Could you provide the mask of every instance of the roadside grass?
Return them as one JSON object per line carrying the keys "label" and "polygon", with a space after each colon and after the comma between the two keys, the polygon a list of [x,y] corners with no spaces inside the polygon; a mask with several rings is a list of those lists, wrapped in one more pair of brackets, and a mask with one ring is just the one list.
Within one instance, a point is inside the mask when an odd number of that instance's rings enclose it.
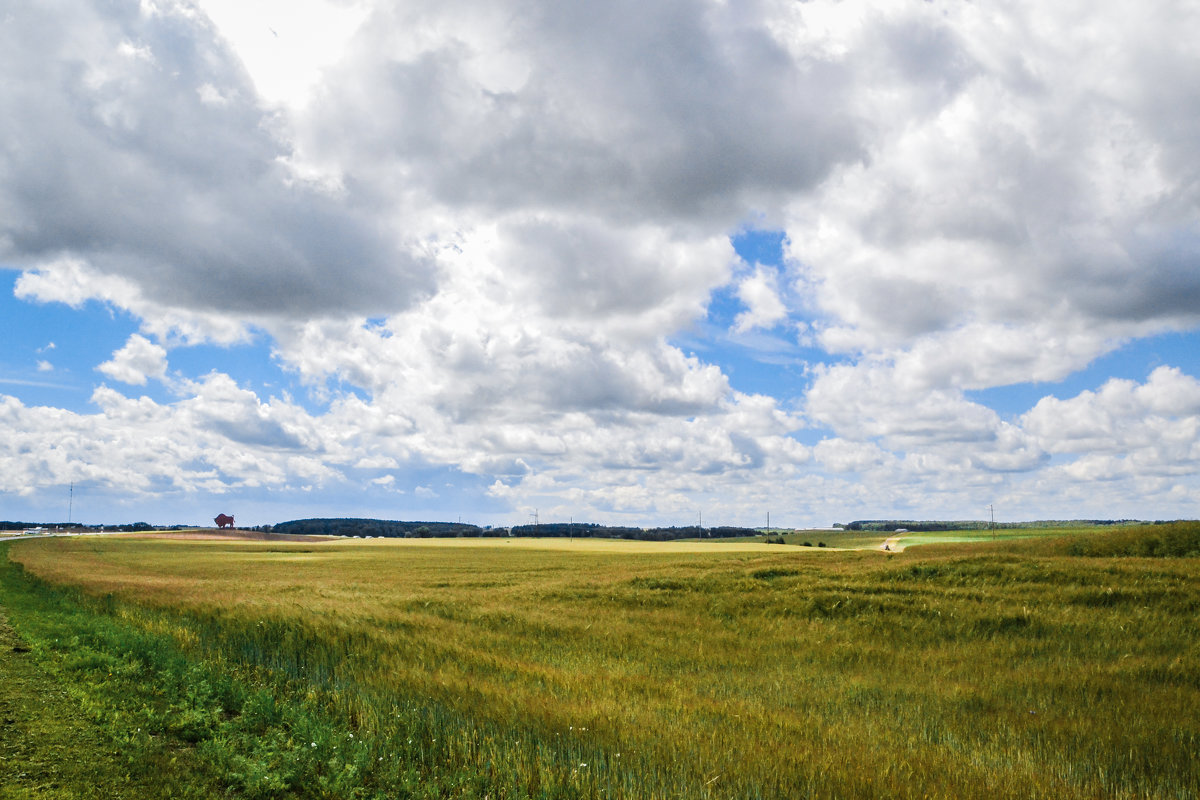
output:
{"label": "roadside grass", "polygon": [[[148,659],[135,657],[148,641],[146,635],[126,628],[87,603],[81,605],[72,598],[73,592],[54,589],[29,580],[5,558],[0,570],[0,798],[11,800],[30,798],[210,798],[218,788],[183,739],[162,735],[167,720],[185,718],[165,705],[192,699],[193,692],[170,694],[147,686],[161,674]],[[22,636],[8,624],[10,619],[21,628]]]}
{"label": "roadside grass", "polygon": [[114,798],[146,796],[145,790],[128,775],[104,730],[79,711],[55,675],[45,670],[22,639],[17,637],[0,607],[0,798],[11,800],[38,798],[71,798],[101,796]]}
{"label": "roadside grass", "polygon": [[[123,640],[96,648],[107,656],[156,648],[181,658],[174,670],[209,699],[162,710],[159,727],[177,739],[193,738],[192,749],[232,791],[253,797],[957,798],[1194,797],[1200,795],[1200,641],[1196,627],[1200,587],[1197,558],[1084,557],[1060,531],[1054,540],[935,544],[897,555],[772,547],[724,552],[514,546],[452,547],[357,541],[330,545],[77,539],[14,543],[9,555],[46,583],[20,579],[50,594],[82,588],[73,605],[147,639],[137,648]],[[14,616],[36,646],[50,648],[33,619]],[[1139,533],[1088,533],[1090,547],[1103,541]],[[83,695],[108,698],[101,680]],[[79,660],[75,643],[56,656]]]}

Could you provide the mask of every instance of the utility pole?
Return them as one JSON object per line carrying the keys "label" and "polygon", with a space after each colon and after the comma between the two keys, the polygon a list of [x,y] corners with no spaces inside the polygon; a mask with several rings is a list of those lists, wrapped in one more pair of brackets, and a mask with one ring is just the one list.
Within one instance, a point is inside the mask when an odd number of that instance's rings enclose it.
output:
{"label": "utility pole", "polygon": [[995,541],[996,537],[995,531],[994,512],[992,504],[989,504],[990,522],[990,528],[992,535],[992,540]]}
{"label": "utility pole", "polygon": [[70,484],[69,493],[69,503],[68,522],[68,526],[70,526],[72,521],[73,507],[73,480]]}

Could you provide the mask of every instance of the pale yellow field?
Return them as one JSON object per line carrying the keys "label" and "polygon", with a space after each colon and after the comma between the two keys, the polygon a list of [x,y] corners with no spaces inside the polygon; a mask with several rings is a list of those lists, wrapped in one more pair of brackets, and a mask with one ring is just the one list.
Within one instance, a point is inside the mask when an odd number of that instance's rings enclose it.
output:
{"label": "pale yellow field", "polygon": [[[661,542],[598,538],[519,537],[403,538],[385,538],[363,539],[344,537],[307,536],[303,537],[281,537],[280,541],[301,541],[318,542],[330,546],[402,547],[468,549],[514,549],[519,550],[616,554],[732,554],[737,553],[760,554],[835,552],[843,548],[829,547],[815,548],[796,545],[766,544],[760,541],[730,542],[668,541]],[[134,533],[112,534],[123,538],[210,541],[228,543],[239,542],[262,544],[259,540],[241,537],[236,534],[218,534],[202,529],[172,533]]]}

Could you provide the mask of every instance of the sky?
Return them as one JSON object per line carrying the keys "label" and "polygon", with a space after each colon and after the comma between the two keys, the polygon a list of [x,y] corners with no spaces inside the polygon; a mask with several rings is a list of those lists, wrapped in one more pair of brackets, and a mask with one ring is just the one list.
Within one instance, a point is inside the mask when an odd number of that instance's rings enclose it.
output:
{"label": "sky", "polygon": [[1200,6],[1193,2],[833,2],[673,0],[581,4],[544,0],[44,0],[0,3],[0,519],[207,525],[221,511],[250,526],[323,515],[507,525],[568,520],[634,525],[821,526],[858,519],[1200,518]]}

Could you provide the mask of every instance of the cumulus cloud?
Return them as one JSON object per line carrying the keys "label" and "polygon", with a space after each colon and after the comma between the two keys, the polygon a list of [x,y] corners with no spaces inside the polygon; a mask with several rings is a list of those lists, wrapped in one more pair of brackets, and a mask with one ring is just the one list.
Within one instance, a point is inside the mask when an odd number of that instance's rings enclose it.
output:
{"label": "cumulus cloud", "polygon": [[240,387],[229,377],[220,373],[212,373],[200,381],[194,382],[188,387],[190,396],[177,405],[179,412],[199,429],[216,433],[233,444],[273,450],[297,450],[308,449],[311,455],[320,456],[320,438],[311,434],[312,419],[293,405],[278,401],[262,402],[254,392]]}
{"label": "cumulus cloud", "polygon": [[834,438],[822,440],[814,449],[814,457],[818,460],[829,470],[836,473],[861,471],[894,460],[895,456],[871,442],[852,441]]}
{"label": "cumulus cloud", "polygon": [[[735,518],[775,501],[806,511],[979,508],[982,496],[1052,513],[1091,480],[1180,507],[1197,507],[1195,378],[1169,368],[1005,416],[970,396],[971,390],[1064,378],[1136,336],[1200,327],[1200,187],[1194,143],[1200,133],[1200,54],[1183,31],[1200,27],[1197,10],[1169,2],[1127,13],[1124,4],[836,3],[615,2],[601,6],[501,0],[354,4],[329,49],[290,88],[274,84],[231,4],[169,2],[111,5],[56,0],[12,9],[0,35],[0,261],[19,270],[17,299],[79,307],[96,300],[136,316],[141,329],[98,370],[134,387],[165,378],[169,348],[267,338],[279,366],[311,391],[319,411],[255,392],[221,372],[178,377],[170,404],[97,388],[94,414],[70,414],[1,397],[12,432],[0,441],[6,466],[60,428],[76,445],[16,469],[6,491],[84,476],[132,491],[329,486],[350,477],[374,488],[443,486],[392,474],[414,464],[471,473],[497,502],[568,513],[686,515],[698,504]],[[739,392],[710,350],[685,354],[673,338],[703,322],[718,293],[743,304],[730,328],[744,340],[782,325],[803,331],[803,382],[788,395]],[[784,264],[741,264],[728,238],[751,220],[784,233]],[[154,470],[99,455],[124,447]]]}
{"label": "cumulus cloud", "polygon": [[18,299],[43,303],[60,302],[79,309],[88,301],[97,301],[129,312],[140,319],[143,330],[161,340],[194,343],[208,341],[229,344],[248,341],[252,336],[250,319],[222,310],[210,310],[174,307],[149,299],[136,283],[120,276],[108,274],[74,257],[63,257],[39,265],[20,274],[14,285],[14,294]]}
{"label": "cumulus cloud", "polygon": [[898,446],[919,446],[944,442],[977,443],[993,440],[1001,420],[993,410],[964,398],[962,394],[953,390],[910,385],[899,371],[887,364],[855,365],[822,367],[808,392],[806,411],[811,418],[843,435],[860,439],[883,437]]}
{"label": "cumulus cloud", "polygon": [[122,348],[115,352],[112,359],[99,365],[97,369],[112,378],[124,383],[141,386],[146,384],[148,378],[163,380],[166,375],[167,364],[165,348],[152,342],[139,334],[133,334]]}
{"label": "cumulus cloud", "polygon": [[312,133],[301,141],[305,151],[349,174],[382,167],[427,190],[440,203],[499,211],[516,207],[570,210],[604,218],[645,219],[740,218],[748,208],[821,181],[833,163],[858,156],[858,134],[836,93],[847,84],[845,70],[819,54],[793,55],[774,38],[767,18],[701,0],[663,4],[620,2],[599,7],[569,8],[557,3],[456,2],[380,4],[361,29],[343,66],[330,70],[319,111],[314,107]]}
{"label": "cumulus cloud", "polygon": [[1130,469],[1162,471],[1191,471],[1200,457],[1200,382],[1175,368],[1158,367],[1143,384],[1121,379],[1110,380],[1095,392],[1087,391],[1065,401],[1047,396],[1023,417],[1022,424],[1051,452],[1084,454],[1081,463],[1094,470],[1096,464],[1106,464],[1109,473],[1117,462],[1110,457],[1125,454],[1124,462]]}
{"label": "cumulus cloud", "polygon": [[[997,18],[980,6],[934,3],[864,15],[860,25],[846,33],[850,46],[871,47],[871,55],[856,62],[873,89],[860,96],[877,135],[866,141],[870,159],[839,167],[819,191],[797,197],[790,207],[788,232],[796,279],[827,317],[824,342],[831,349],[850,352],[925,345],[926,337],[955,336],[961,343],[957,370],[967,372],[973,344],[988,347],[998,329],[1018,341],[1056,319],[1057,335],[987,379],[992,386],[1047,371],[1044,361],[1059,360],[1049,371],[1060,378],[1130,336],[1197,325],[1198,272],[1183,267],[1197,257],[1196,184],[1176,167],[1187,161],[1178,133],[1200,125],[1200,111],[1177,79],[1162,84],[1163,74],[1196,75],[1200,67],[1195,49],[1161,33],[1172,25],[1196,23],[1195,12],[1164,3],[1124,25],[1119,8],[1089,11],[1105,24],[1081,27],[1073,5],[1012,7]],[[1163,93],[1178,102],[1169,113]]]}
{"label": "cumulus cloud", "polygon": [[787,317],[787,308],[780,298],[777,277],[773,270],[757,265],[753,274],[745,278],[739,283],[737,291],[739,298],[746,307],[746,311],[739,314],[734,323],[734,331],[744,332],[757,328],[770,328]]}
{"label": "cumulus cloud", "polygon": [[[279,161],[288,152],[269,116],[257,106],[245,74],[202,17],[180,4],[104,6],[62,1],[11,8],[0,36],[0,67],[8,77],[0,91],[6,149],[0,152],[0,255],[13,264],[37,267],[67,256],[89,263],[110,281],[133,285],[146,298],[168,306],[236,311],[243,314],[322,313],[347,309],[386,311],[405,306],[430,285],[426,268],[377,215],[352,207],[292,178]],[[214,103],[204,87],[224,86],[226,103]]]}

